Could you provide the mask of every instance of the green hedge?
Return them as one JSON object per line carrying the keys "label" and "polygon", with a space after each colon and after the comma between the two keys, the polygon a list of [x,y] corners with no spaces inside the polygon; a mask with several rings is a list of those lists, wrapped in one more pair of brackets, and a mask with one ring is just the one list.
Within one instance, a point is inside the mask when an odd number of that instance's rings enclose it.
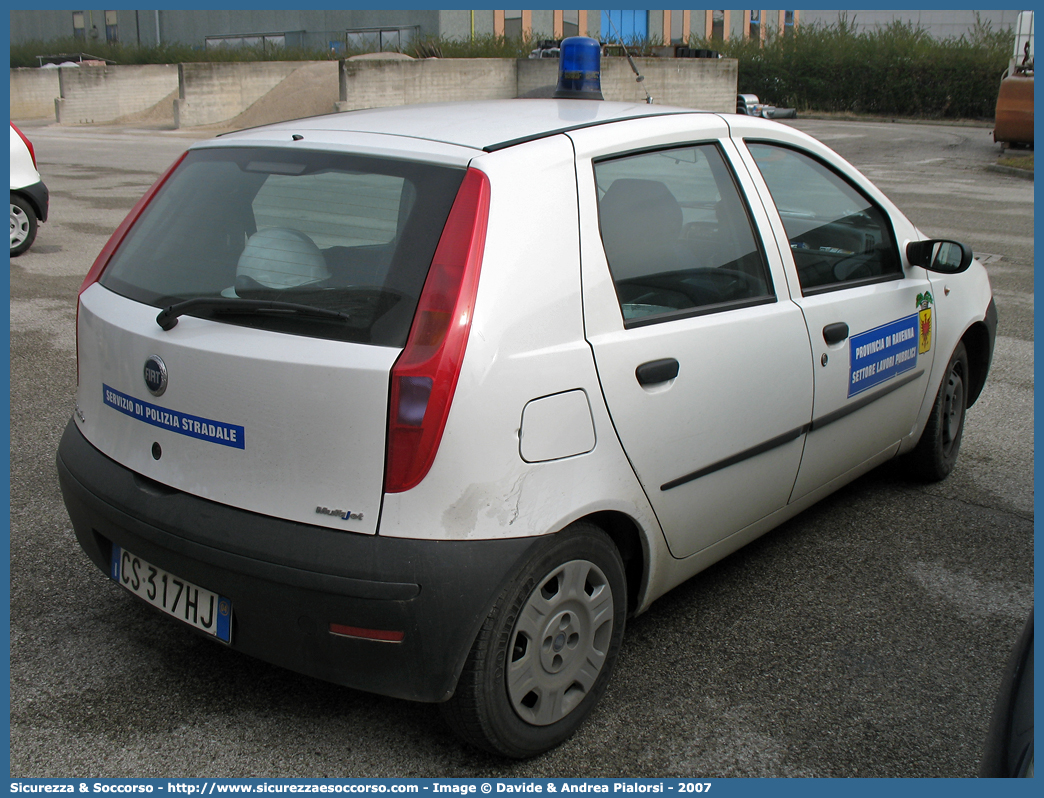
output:
{"label": "green hedge", "polygon": [[749,41],[702,43],[738,60],[739,92],[756,94],[763,102],[799,110],[932,118],[992,118],[1001,77],[1008,64],[1014,40],[1012,31],[992,31],[987,25],[977,24],[970,35],[943,40],[934,39],[921,27],[899,22],[860,34],[844,16],[835,25],[804,25],[791,34],[772,37],[761,47]]}

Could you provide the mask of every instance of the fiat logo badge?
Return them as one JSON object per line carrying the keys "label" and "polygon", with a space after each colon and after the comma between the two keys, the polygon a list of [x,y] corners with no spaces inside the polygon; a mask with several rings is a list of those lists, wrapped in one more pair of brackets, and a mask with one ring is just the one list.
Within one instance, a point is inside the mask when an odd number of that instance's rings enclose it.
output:
{"label": "fiat logo badge", "polygon": [[146,386],[150,392],[155,396],[161,396],[165,391],[167,386],[168,376],[166,367],[162,359],[158,356],[152,355],[145,362],[143,375]]}

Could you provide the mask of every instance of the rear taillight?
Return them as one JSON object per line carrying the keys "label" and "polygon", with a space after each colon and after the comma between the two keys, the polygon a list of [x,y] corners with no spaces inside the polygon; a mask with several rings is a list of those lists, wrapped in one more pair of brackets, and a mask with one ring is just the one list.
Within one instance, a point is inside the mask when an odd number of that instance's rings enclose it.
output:
{"label": "rear taillight", "polygon": [[[98,281],[113,254],[127,233],[156,194],[183,160],[187,153],[183,153],[161,176],[148,190],[134,206],[120,225],[116,229],[100,252],[80,287],[78,296],[94,283]],[[78,326],[79,300],[77,300],[77,384],[79,383]]]}
{"label": "rear taillight", "polygon": [[472,319],[485,240],[490,198],[490,183],[484,173],[470,168],[464,178],[450,212],[422,291],[406,345],[392,369],[389,406],[389,427],[385,490],[392,493],[409,490],[423,480],[435,458],[449,412],[464,356]]}
{"label": "rear taillight", "polygon": [[23,133],[12,122],[11,125],[12,128],[21,139],[27,148],[31,158],[34,168],[38,170],[37,162],[33,145]]}

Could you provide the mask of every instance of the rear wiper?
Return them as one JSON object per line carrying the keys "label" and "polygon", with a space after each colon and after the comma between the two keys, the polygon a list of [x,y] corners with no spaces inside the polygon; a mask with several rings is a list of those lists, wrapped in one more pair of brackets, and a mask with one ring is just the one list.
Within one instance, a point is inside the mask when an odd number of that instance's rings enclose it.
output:
{"label": "rear wiper", "polygon": [[198,308],[205,308],[219,314],[250,314],[299,315],[320,318],[336,319],[347,323],[351,321],[351,316],[347,313],[295,303],[266,300],[239,299],[220,297],[199,297],[177,303],[166,308],[157,315],[156,321],[163,330],[168,331],[174,328],[178,322],[178,317]]}

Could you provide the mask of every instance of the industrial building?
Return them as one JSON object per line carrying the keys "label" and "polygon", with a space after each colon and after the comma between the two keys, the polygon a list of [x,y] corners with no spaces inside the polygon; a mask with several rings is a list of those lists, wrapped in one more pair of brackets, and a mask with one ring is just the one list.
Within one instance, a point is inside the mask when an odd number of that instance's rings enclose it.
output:
{"label": "industrial building", "polygon": [[970,32],[979,20],[997,30],[1014,26],[1017,10],[937,10],[915,11],[864,10],[457,10],[159,10],[97,10],[10,10],[10,43],[75,37],[83,40],[87,51],[91,42],[116,42],[146,46],[176,43],[203,48],[244,45],[317,49],[352,52],[402,50],[418,39],[444,38],[461,39],[492,35],[563,38],[572,35],[588,35],[604,41],[646,39],[667,43],[688,43],[690,39],[760,38],[807,24],[833,24],[842,16],[859,31],[899,20],[919,25],[937,38],[956,37]]}

